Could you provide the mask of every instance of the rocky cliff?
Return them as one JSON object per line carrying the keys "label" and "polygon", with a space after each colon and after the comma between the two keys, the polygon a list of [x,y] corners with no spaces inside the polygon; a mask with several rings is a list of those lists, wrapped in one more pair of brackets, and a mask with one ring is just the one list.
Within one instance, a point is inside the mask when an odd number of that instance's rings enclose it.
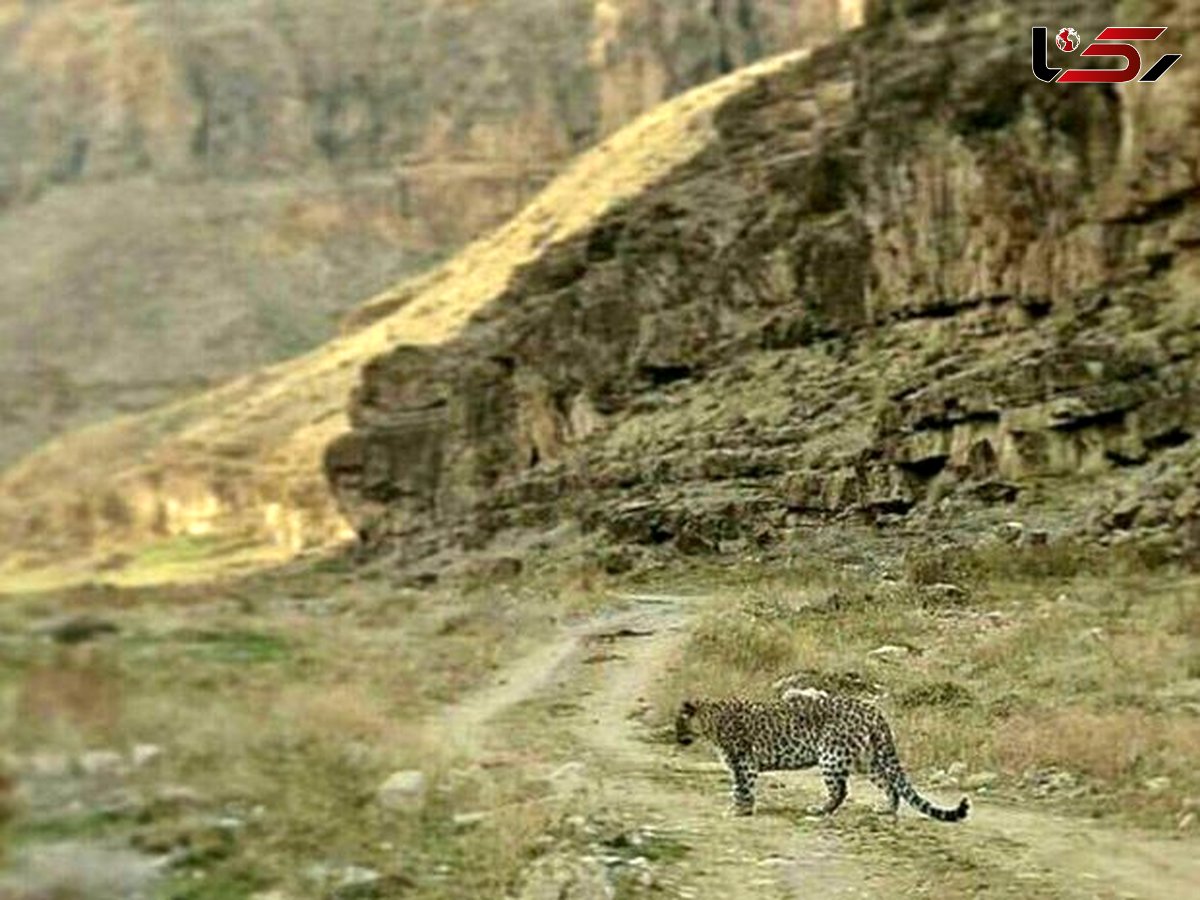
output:
{"label": "rocky cliff", "polygon": [[173,0],[57,0],[40,3],[0,0],[0,252],[5,272],[0,296],[0,466],[53,434],[118,413],[145,409],[311,348],[334,334],[337,319],[356,303],[437,260],[517,211],[571,157],[662,99],[763,56],[826,36],[855,17],[847,4],[774,0],[648,2],[644,0],[383,0],[190,3]]}
{"label": "rocky cliff", "polygon": [[325,445],[347,428],[346,403],[362,366],[400,341],[437,345],[455,336],[470,316],[500,295],[518,272],[550,247],[588,229],[609,208],[635,196],[703,149],[713,135],[713,115],[723,101],[764,73],[787,63],[786,56],[720,79],[658,107],[578,159],[509,223],[468,246],[447,263],[374,298],[340,337],[306,354],[172,404],[72,433],[49,444],[0,474],[0,573],[67,561],[84,567],[97,562],[108,572],[133,550],[162,539],[201,539],[209,546],[235,543],[275,557],[343,538],[348,529],[332,500],[320,466]]}
{"label": "rocky cliff", "polygon": [[[325,466],[341,507],[363,541],[409,559],[545,534],[570,521],[609,543],[700,552],[776,541],[809,524],[849,515],[925,529],[979,506],[1036,510],[1054,527],[1154,530],[1176,546],[1200,547],[1197,374],[1200,361],[1200,68],[1182,65],[1155,85],[1043,85],[1028,71],[1029,27],[1040,22],[1035,3],[881,3],[863,28],[765,76],[722,103],[703,151],[581,232],[544,249],[453,338],[437,346],[400,344],[366,366],[351,408],[352,430],[329,447]],[[1138,17],[1173,26],[1162,49],[1198,56],[1194,6],[1164,2],[1138,5]],[[1085,35],[1126,15],[1120,3],[1076,4],[1058,11]]]}
{"label": "rocky cliff", "polygon": [[[431,273],[378,297],[348,333],[311,354],[185,402],[63,439],[0,477],[0,541],[26,566],[183,534],[234,537],[291,552],[355,533],[370,546],[415,561],[491,546],[530,546],[581,531],[620,565],[653,548],[690,553],[782,546],[814,524],[848,517],[921,532],[1019,516],[1055,529],[1158,533],[1175,549],[1194,541],[1198,493],[1195,382],[1200,305],[1200,113],[1197,69],[1179,65],[1158,85],[1044,86],[1028,72],[1028,30],[1040,13],[1030,4],[923,2],[869,8],[865,27],[818,49],[744,70],[657,108],[579,159],[510,222]],[[1166,1],[1142,12],[1172,26],[1167,49],[1196,56],[1194,12]],[[1082,34],[1124,14],[1119,3],[1063,9]]]}

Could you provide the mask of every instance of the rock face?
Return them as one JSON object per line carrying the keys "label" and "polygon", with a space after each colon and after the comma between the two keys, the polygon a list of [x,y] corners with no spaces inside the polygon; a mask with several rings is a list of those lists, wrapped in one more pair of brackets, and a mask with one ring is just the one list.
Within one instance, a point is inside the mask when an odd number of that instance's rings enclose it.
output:
{"label": "rock face", "polygon": [[748,61],[826,36],[855,17],[847,4],[783,0],[653,3],[640,0],[298,0],[189,3],[172,0],[54,0],[37,4],[0,0],[0,250],[6,273],[0,285],[0,466],[54,434],[119,413],[146,409],[310,348],[333,335],[336,319],[354,304],[435,261],[516,212],[573,155],[663,99]]}
{"label": "rock face", "polygon": [[[856,4],[831,0],[727,0],[663,3],[644,0],[347,0],[337,3],[284,0],[278,3],[181,4],[162,0],[133,4],[112,0],[59,0],[36,4],[5,3],[0,9],[0,36],[10,52],[0,76],[6,97],[5,142],[0,152],[0,197],[10,202],[35,195],[51,184],[98,181],[151,172],[169,178],[272,175],[326,162],[342,170],[396,170],[401,194],[420,206],[427,181],[442,188],[453,181],[454,214],[442,210],[442,222],[463,240],[464,220],[494,222],[503,197],[485,198],[487,180],[499,182],[499,194],[535,190],[546,170],[673,94],[759,59],[857,23]],[[474,163],[478,170],[448,171],[437,166]]]}
{"label": "rock face", "polygon": [[321,468],[325,446],[346,429],[346,402],[362,365],[393,347],[401,334],[408,343],[441,344],[454,335],[548,247],[589,229],[605,211],[636,196],[707,146],[718,105],[762,74],[787,63],[787,56],[741,70],[665,103],[579,158],[505,226],[472,243],[445,263],[365,304],[355,325],[312,352],[178,402],[69,434],[0,473],[0,569],[24,570],[57,561],[92,568],[101,578],[121,567],[147,543],[180,538],[193,554],[196,540],[209,550],[232,543],[273,558],[349,536],[346,524],[333,502]]}
{"label": "rock face", "polygon": [[[1033,3],[880,3],[866,26],[759,80],[723,103],[705,151],[575,236],[548,247],[456,336],[440,346],[399,346],[366,366],[351,409],[352,430],[329,446],[325,467],[342,509],[364,541],[412,559],[448,548],[480,547],[504,532],[545,530],[570,518],[610,540],[702,552],[733,542],[771,542],[797,523],[847,515],[935,517],[949,503],[1041,503],[1071,523],[1109,487],[1143,478],[1139,496],[1162,496],[1171,509],[1156,521],[1178,533],[1196,518],[1196,467],[1181,469],[1170,460],[1194,457],[1200,409],[1195,389],[1200,339],[1200,70],[1179,67],[1154,86],[1042,85],[1028,72],[1029,26],[1040,21]],[[1058,13],[1087,35],[1115,18],[1117,3],[1076,4]],[[1200,54],[1195,35],[1177,27],[1160,50]],[[1186,4],[1161,2],[1149,17],[1169,24],[1187,18]]]}

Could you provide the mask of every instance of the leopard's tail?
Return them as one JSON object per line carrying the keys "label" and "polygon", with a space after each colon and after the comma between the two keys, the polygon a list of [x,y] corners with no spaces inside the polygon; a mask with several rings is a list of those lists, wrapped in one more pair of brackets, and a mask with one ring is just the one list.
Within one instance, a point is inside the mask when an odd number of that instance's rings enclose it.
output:
{"label": "leopard's tail", "polygon": [[898,770],[897,777],[893,777],[893,783],[901,798],[921,813],[939,821],[948,822],[955,822],[963,820],[968,816],[970,806],[969,801],[966,797],[962,798],[957,806],[953,808],[946,808],[937,806],[920,795],[912,785],[902,770]]}
{"label": "leopard's tail", "polygon": [[965,796],[955,808],[939,807],[920,795],[910,782],[900,763],[893,746],[885,746],[877,758],[879,766],[897,794],[917,811],[936,820],[946,822],[955,822],[963,820],[969,815],[970,802]]}

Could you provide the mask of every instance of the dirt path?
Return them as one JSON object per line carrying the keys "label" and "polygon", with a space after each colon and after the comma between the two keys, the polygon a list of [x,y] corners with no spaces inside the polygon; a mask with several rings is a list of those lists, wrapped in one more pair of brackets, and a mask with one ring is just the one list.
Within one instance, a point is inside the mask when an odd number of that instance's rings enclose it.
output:
{"label": "dirt path", "polygon": [[687,597],[633,596],[633,609],[575,626],[513,665],[489,686],[446,711],[441,726],[458,741],[479,747],[492,722],[520,703],[555,703],[566,711],[554,720],[565,753],[584,763],[603,803],[668,828],[691,849],[664,878],[669,895],[700,898],[869,897],[888,895],[973,896],[1027,898],[1181,898],[1194,896],[1200,881],[1200,841],[1185,842],[975,799],[974,816],[965,825],[949,827],[906,812],[896,824],[876,816],[864,806],[878,801],[869,785],[852,785],[852,803],[833,820],[811,820],[796,813],[821,790],[815,775],[764,776],[758,814],[752,818],[729,817],[724,769],[699,754],[654,741],[642,719],[647,691],[666,671],[683,640],[694,603]]}
{"label": "dirt path", "polygon": [[499,674],[490,684],[442,710],[432,726],[440,731],[446,740],[462,751],[478,750],[482,746],[489,720],[546,689],[565,662],[576,652],[583,633],[580,629],[573,629],[525,656]]}
{"label": "dirt path", "polygon": [[1173,839],[1134,830],[1098,826],[1090,822],[1037,811],[1028,811],[1000,805],[986,805],[979,817],[978,830],[995,835],[1022,849],[1030,861],[1059,871],[1073,873],[1084,887],[1090,887],[1099,897],[1108,895],[1153,898],[1191,898],[1200,894],[1200,841]]}
{"label": "dirt path", "polygon": [[704,765],[695,755],[681,760],[678,750],[646,740],[648,730],[641,719],[646,691],[668,665],[686,636],[689,598],[654,597],[643,600],[639,608],[624,618],[623,627],[638,636],[618,636],[606,642],[612,649],[610,658],[581,673],[574,685],[586,684],[582,711],[567,724],[593,770],[601,772],[606,796],[636,803],[643,814],[660,813],[693,848],[679,875],[680,894],[698,897],[793,897],[796,888],[809,897],[872,897],[868,889],[870,865],[839,845],[833,833],[798,830],[786,817],[768,813],[749,820],[727,815],[725,772],[715,761]]}

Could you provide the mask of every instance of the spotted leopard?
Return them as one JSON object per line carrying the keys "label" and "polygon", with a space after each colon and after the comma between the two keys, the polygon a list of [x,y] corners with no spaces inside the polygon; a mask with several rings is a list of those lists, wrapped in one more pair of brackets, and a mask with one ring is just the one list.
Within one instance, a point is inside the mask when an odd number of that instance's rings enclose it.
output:
{"label": "spotted leopard", "polygon": [[676,739],[685,746],[699,737],[715,743],[731,775],[735,812],[750,816],[754,810],[756,778],[759,772],[820,766],[829,798],[823,806],[810,808],[811,813],[826,815],[834,813],[845,799],[850,771],[865,772],[885,793],[888,801],[886,811],[895,815],[901,798],[922,813],[940,821],[953,822],[967,817],[970,803],[964,797],[955,809],[937,807],[917,793],[900,765],[890,727],[879,709],[855,698],[810,690],[788,692],[783,700],[755,701],[736,698],[684,701],[676,718]]}

